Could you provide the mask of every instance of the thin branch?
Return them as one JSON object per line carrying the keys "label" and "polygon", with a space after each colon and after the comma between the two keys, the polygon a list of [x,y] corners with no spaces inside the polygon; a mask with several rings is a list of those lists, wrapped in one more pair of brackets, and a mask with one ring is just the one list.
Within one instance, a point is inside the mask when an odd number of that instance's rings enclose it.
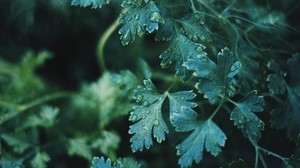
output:
{"label": "thin branch", "polygon": [[100,67],[103,73],[104,72],[106,71],[105,57],[104,54],[104,49],[107,42],[110,37],[117,28],[118,27],[120,23],[119,22],[119,18],[117,18],[107,29],[100,38],[97,47],[97,52],[98,62]]}
{"label": "thin branch", "polygon": [[13,109],[16,111],[13,111],[3,116],[0,121],[0,125],[7,121],[31,108],[44,103],[50,101],[61,98],[70,97],[75,95],[73,93],[65,92],[58,92],[56,93],[55,93],[41,97],[37,99],[23,105],[12,105],[16,108]]}
{"label": "thin branch", "polygon": [[221,101],[218,106],[209,118],[210,121],[216,114],[217,114],[224,103],[224,100],[226,99],[222,98]]}

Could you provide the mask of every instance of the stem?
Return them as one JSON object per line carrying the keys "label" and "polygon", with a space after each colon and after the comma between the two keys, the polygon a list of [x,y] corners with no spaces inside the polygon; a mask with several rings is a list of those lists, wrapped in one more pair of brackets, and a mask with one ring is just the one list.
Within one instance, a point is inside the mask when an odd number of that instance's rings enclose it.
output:
{"label": "stem", "polygon": [[237,106],[237,103],[234,101],[230,99],[225,97],[227,101],[228,101],[236,106]]}
{"label": "stem", "polygon": [[213,113],[209,118],[208,120],[210,120],[217,114],[224,103],[224,98],[222,98],[221,101],[218,106]]}
{"label": "stem", "polygon": [[260,151],[258,151],[259,155],[259,158],[264,168],[267,168],[267,164],[266,164],[265,160]]}
{"label": "stem", "polygon": [[257,146],[258,149],[263,152],[267,154],[268,155],[270,155],[283,161],[284,161],[287,159],[273,152],[259,146]]}
{"label": "stem", "polygon": [[17,109],[21,108],[21,106],[16,104],[11,103],[4,101],[0,100],[0,106],[10,108]]}
{"label": "stem", "polygon": [[195,9],[195,5],[193,1],[194,0],[190,0],[190,2],[193,12],[197,12],[196,7]]}
{"label": "stem", "polygon": [[52,100],[66,97],[70,97],[74,95],[74,94],[67,92],[59,92],[51,94],[50,94],[32,101],[23,105],[14,105],[15,109],[15,111],[13,112],[11,112],[6,115],[0,120],[0,124],[2,124],[7,121],[18,115],[27,110],[33,107],[38,105]]}
{"label": "stem", "polygon": [[258,168],[258,157],[259,153],[258,146],[254,146],[255,150],[255,168]]}
{"label": "stem", "polygon": [[104,53],[104,49],[107,42],[109,38],[112,34],[117,28],[119,25],[119,18],[117,18],[106,30],[100,38],[98,42],[97,48],[97,52],[98,62],[100,67],[103,73],[104,71],[105,73],[106,69]]}
{"label": "stem", "polygon": [[199,3],[209,10],[216,16],[219,18],[220,18],[226,21],[227,22],[229,21],[225,18],[214,9],[209,5],[205,2],[204,1],[206,0],[198,0]]}

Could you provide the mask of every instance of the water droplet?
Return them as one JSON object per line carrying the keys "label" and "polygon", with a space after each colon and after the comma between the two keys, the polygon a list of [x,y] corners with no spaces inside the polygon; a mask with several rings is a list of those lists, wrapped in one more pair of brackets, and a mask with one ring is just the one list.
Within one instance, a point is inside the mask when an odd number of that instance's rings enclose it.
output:
{"label": "water droplet", "polygon": [[208,59],[205,57],[201,57],[201,61],[206,62],[208,62]]}
{"label": "water droplet", "polygon": [[144,33],[144,31],[142,27],[140,26],[138,26],[137,29],[138,36],[141,37]]}
{"label": "water droplet", "polygon": [[149,106],[149,102],[148,101],[144,101],[143,104],[144,107],[148,107]]}
{"label": "water droplet", "polygon": [[241,24],[241,20],[239,19],[235,19],[235,21],[237,24]]}
{"label": "water droplet", "polygon": [[121,39],[123,43],[123,45],[127,45],[129,42],[131,38],[130,31],[126,31],[128,32],[124,32],[126,33],[122,35],[121,38]]}
{"label": "water droplet", "polygon": [[154,122],[155,127],[156,126],[159,126],[160,124],[159,120],[156,119]]}
{"label": "water droplet", "polygon": [[139,15],[136,14],[134,17],[135,20],[138,20],[139,19]]}
{"label": "water droplet", "polygon": [[142,95],[138,95],[136,98],[136,102],[139,103],[142,101],[143,97]]}
{"label": "water droplet", "polygon": [[231,66],[231,69],[229,70],[234,71],[237,69],[236,66]]}
{"label": "water droplet", "polygon": [[149,114],[150,114],[150,111],[147,111],[144,113]]}
{"label": "water droplet", "polygon": [[196,19],[200,19],[201,18],[200,14],[196,14],[194,15]]}
{"label": "water droplet", "polygon": [[93,163],[96,164],[99,162],[99,158],[94,158]]}
{"label": "water droplet", "polygon": [[160,18],[160,14],[158,12],[154,12],[151,14],[150,21],[154,22],[158,22]]}
{"label": "water droplet", "polygon": [[196,49],[198,52],[203,51],[204,48],[202,46],[198,46],[200,47],[196,47],[198,48]]}
{"label": "water droplet", "polygon": [[131,121],[135,122],[137,119],[137,115],[133,114],[129,117],[129,121]]}

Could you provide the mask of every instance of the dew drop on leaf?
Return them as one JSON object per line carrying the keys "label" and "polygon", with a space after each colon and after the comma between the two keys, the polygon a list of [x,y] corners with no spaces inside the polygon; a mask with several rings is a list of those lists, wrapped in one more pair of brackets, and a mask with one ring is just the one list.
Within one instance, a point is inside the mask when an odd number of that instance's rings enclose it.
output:
{"label": "dew drop on leaf", "polygon": [[143,28],[140,26],[138,26],[137,29],[138,36],[141,37],[144,33]]}
{"label": "dew drop on leaf", "polygon": [[136,99],[136,102],[139,103],[142,101],[143,97],[142,95],[138,95]]}
{"label": "dew drop on leaf", "polygon": [[235,65],[234,67],[233,65],[231,68],[231,71],[235,71],[236,69]]}
{"label": "dew drop on leaf", "polygon": [[137,20],[139,19],[139,15],[135,14],[137,15],[134,15],[134,19]]}
{"label": "dew drop on leaf", "polygon": [[148,101],[144,101],[143,104],[144,107],[148,107],[149,106],[149,102]]}
{"label": "dew drop on leaf", "polygon": [[158,12],[154,12],[151,14],[150,21],[155,22],[161,22],[162,20],[162,19],[159,13]]}
{"label": "dew drop on leaf", "polygon": [[154,122],[155,127],[156,126],[159,126],[160,124],[160,122],[156,119]]}
{"label": "dew drop on leaf", "polygon": [[137,115],[134,114],[130,116],[129,119],[131,121],[135,122],[137,119]]}
{"label": "dew drop on leaf", "polygon": [[93,164],[97,164],[99,162],[99,158],[94,158],[93,163]]}

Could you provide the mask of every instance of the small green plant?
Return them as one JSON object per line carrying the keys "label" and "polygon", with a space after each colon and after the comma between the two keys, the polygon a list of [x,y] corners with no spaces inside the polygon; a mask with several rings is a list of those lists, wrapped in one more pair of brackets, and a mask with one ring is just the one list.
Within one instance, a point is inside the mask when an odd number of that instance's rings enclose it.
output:
{"label": "small green plant", "polygon": [[[176,160],[179,167],[189,167],[201,165],[205,167],[270,167],[279,166],[271,162],[275,159],[280,162],[281,167],[296,168],[300,166],[300,71],[297,67],[300,63],[299,46],[294,46],[286,37],[291,34],[299,34],[298,30],[290,26],[283,12],[267,7],[271,2],[224,0],[125,0],[110,2],[122,6],[119,18],[108,27],[99,40],[97,51],[100,69],[104,72],[99,80],[89,84],[83,84],[80,91],[72,92],[62,92],[48,84],[35,74],[35,69],[49,59],[51,54],[44,52],[38,53],[28,52],[18,66],[4,61],[0,61],[1,87],[0,111],[1,155],[1,167],[8,167],[25,164],[34,167],[46,167],[52,158],[66,153],[71,156],[79,156],[90,161],[93,168],[127,168],[148,166],[134,160],[135,153],[144,152],[155,146],[155,141],[172,147],[176,153],[167,152]],[[107,69],[105,47],[118,28],[121,44],[125,46],[132,44],[136,46],[142,45],[145,36],[153,38],[152,44],[163,44],[164,52],[152,58],[137,58],[135,71],[124,70],[117,73]],[[283,129],[291,142],[296,146],[294,152],[288,155],[278,153],[264,146],[269,142],[263,142],[265,131],[270,135],[274,129]],[[243,154],[237,154],[236,161],[226,159],[226,155],[237,149],[226,149],[228,141],[241,141],[253,147],[253,151],[247,151],[248,158]],[[97,8],[108,8],[109,0],[70,0],[73,6]],[[124,116],[131,122],[128,131],[130,139],[122,139],[121,133],[111,127],[112,123],[120,121]],[[130,141],[132,153],[122,159],[118,152],[122,141]],[[210,153],[217,162],[211,165],[200,164],[207,158]],[[160,59],[160,67],[149,62]],[[64,152],[54,150],[52,146],[65,150]],[[244,138],[236,138],[240,133]],[[111,158],[106,160],[99,155]],[[84,122],[84,126],[75,124]],[[220,156],[225,149],[226,154]],[[41,136],[47,136],[45,141]],[[277,146],[283,145],[278,141]]]}

